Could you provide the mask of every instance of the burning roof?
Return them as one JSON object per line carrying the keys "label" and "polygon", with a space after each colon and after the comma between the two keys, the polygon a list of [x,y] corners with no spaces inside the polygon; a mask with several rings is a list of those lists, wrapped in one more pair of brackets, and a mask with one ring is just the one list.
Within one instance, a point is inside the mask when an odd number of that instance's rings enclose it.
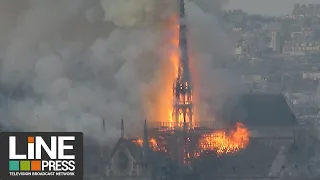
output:
{"label": "burning roof", "polygon": [[231,130],[230,132],[222,131],[223,130],[215,131],[210,133],[206,133],[202,135],[199,141],[199,145],[202,150],[208,150],[215,151],[219,155],[230,153],[234,153],[242,149],[246,148],[249,142],[249,131],[245,128],[243,124],[239,123],[237,123],[235,129]]}

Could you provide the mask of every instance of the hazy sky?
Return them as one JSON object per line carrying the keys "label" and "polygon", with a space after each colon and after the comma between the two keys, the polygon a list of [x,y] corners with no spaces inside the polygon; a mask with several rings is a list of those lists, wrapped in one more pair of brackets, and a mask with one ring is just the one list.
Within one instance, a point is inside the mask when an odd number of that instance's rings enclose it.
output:
{"label": "hazy sky", "polygon": [[240,8],[250,13],[255,13],[271,15],[278,15],[291,13],[292,10],[295,3],[302,3],[306,4],[313,3],[319,3],[320,5],[320,0],[229,0],[229,4],[227,8],[230,9]]}

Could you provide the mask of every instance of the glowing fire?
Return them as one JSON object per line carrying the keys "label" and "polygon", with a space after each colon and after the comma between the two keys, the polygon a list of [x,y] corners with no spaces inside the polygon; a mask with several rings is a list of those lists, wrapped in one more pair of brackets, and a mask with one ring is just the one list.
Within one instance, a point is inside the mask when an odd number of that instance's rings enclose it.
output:
{"label": "glowing fire", "polygon": [[169,57],[171,65],[173,69],[173,73],[170,78],[169,76],[168,83],[168,89],[170,89],[170,93],[169,94],[170,98],[167,99],[170,103],[169,107],[167,107],[168,111],[168,117],[169,123],[170,121],[169,127],[174,127],[173,112],[173,102],[174,96],[172,92],[173,83],[174,83],[178,75],[179,61],[179,53],[178,49],[179,47],[178,34],[179,30],[179,26],[175,25],[171,29],[173,36],[170,43],[173,48],[172,49],[169,53]]}
{"label": "glowing fire", "polygon": [[[156,108],[156,121],[161,121],[161,126],[171,128],[178,127],[182,127],[184,122],[183,117],[183,110],[179,111],[177,119],[174,118],[173,104],[175,100],[175,96],[173,92],[174,85],[178,77],[179,68],[181,68],[179,65],[180,56],[179,41],[179,20],[178,16],[171,16],[165,25],[165,40],[164,44],[166,44],[165,55],[160,74],[161,74],[161,89],[156,90],[159,92],[157,99]],[[183,104],[189,104],[193,101],[193,97],[188,97],[188,95],[181,95],[176,103]],[[191,120],[187,119],[188,115],[186,121],[188,123],[188,127],[192,128],[196,126],[196,124],[194,121],[195,117],[191,117],[193,122],[191,125]],[[182,86],[190,86],[187,82]]]}
{"label": "glowing fire", "polygon": [[[193,155],[195,158],[200,156],[201,152],[206,151],[215,151],[219,155],[227,154],[230,153],[234,153],[242,149],[246,148],[249,142],[249,132],[245,126],[241,123],[237,123],[235,129],[228,132],[223,130],[215,131],[210,133],[202,134],[198,142],[200,150],[194,150]],[[154,151],[168,152],[166,148],[166,142],[164,138],[160,137],[159,136],[158,141],[154,138],[149,138],[149,147]],[[141,147],[143,146],[143,139],[137,139],[132,142]]]}
{"label": "glowing fire", "polygon": [[199,142],[199,147],[200,145],[201,150],[205,150],[216,151],[218,155],[219,155],[227,153],[233,153],[245,148],[246,148],[249,142],[249,133],[248,131],[242,123],[237,123],[236,125],[236,129],[231,131],[228,133],[225,131],[218,131],[207,134],[202,135],[202,136]]}
{"label": "glowing fire", "polygon": [[139,146],[142,147],[143,145],[143,140],[141,139],[136,139],[138,140],[133,140],[133,144],[134,143]]}
{"label": "glowing fire", "polygon": [[[170,33],[165,35],[164,39],[166,46],[164,47],[169,47],[164,54],[159,78],[161,87],[156,89],[157,94],[154,100],[156,101],[155,110],[152,114],[155,121],[160,121],[162,128],[166,131],[174,129],[174,128],[183,126],[183,112],[179,111],[177,119],[173,116],[174,108],[173,103],[175,99],[175,96],[173,92],[173,88],[178,76],[180,55],[179,44],[179,20],[178,16],[173,16],[165,26],[165,31]],[[216,131],[209,133],[203,134],[195,143],[199,145],[199,149],[188,152],[187,156],[192,156],[196,157],[200,156],[200,153],[207,150],[210,151],[216,151],[220,155],[227,153],[233,153],[238,151],[241,149],[246,148],[249,142],[249,133],[242,123],[237,123],[235,129],[229,132],[225,131]],[[166,142],[159,137],[149,139],[149,147],[154,151],[163,151],[167,152],[166,147]],[[193,101],[200,99],[195,96],[193,91],[192,97],[188,96],[179,97],[178,103],[183,104],[189,104]],[[193,61],[193,58],[189,58],[190,62],[191,74],[196,74]],[[198,126],[195,120],[197,117],[192,117],[193,124],[188,124],[190,129]],[[138,139],[133,142],[141,147],[143,146],[143,139]],[[178,85],[178,88],[182,86],[188,89],[189,84]],[[196,110],[193,110],[193,116],[195,115]],[[192,120],[186,119],[187,123],[188,123]]]}
{"label": "glowing fire", "polygon": [[156,99],[156,115],[154,121],[161,121],[161,126],[165,126],[170,128],[174,128],[173,116],[172,118],[173,108],[173,102],[174,98],[173,93],[173,85],[178,75],[179,61],[179,32],[178,17],[174,16],[169,18],[164,25],[164,31],[165,33],[163,38],[164,42],[163,41],[164,47],[164,54],[160,72],[160,80],[159,84],[161,84],[161,89],[157,88],[158,93]]}
{"label": "glowing fire", "polygon": [[[149,147],[154,151],[159,151],[160,149],[159,150],[158,144],[155,138],[150,138],[149,141]],[[142,139],[139,139],[135,140],[132,142],[141,147],[143,146],[143,141]]]}

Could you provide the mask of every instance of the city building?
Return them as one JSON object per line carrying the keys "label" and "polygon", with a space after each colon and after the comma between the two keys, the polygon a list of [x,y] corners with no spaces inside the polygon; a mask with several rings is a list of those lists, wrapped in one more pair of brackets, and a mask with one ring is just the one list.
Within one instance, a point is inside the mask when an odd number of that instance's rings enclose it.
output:
{"label": "city building", "polygon": [[292,14],[293,15],[296,17],[320,17],[320,4],[308,4],[310,5],[301,4],[303,5],[299,4],[295,4],[294,7]]}
{"label": "city building", "polygon": [[271,47],[273,51],[277,53],[282,53],[283,39],[283,37],[280,32],[276,31],[272,31],[271,34],[270,49]]}
{"label": "city building", "polygon": [[283,53],[286,54],[291,55],[295,55],[304,56],[312,54],[319,54],[320,52],[320,41],[304,40],[293,40],[289,41],[286,41],[284,44],[283,49]]}

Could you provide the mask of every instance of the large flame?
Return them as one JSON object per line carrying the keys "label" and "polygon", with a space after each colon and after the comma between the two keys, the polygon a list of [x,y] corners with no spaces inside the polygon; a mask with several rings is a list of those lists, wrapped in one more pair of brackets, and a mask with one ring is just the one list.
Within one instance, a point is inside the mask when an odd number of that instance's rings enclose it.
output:
{"label": "large flame", "polygon": [[174,100],[173,91],[173,84],[178,76],[179,60],[179,27],[178,20],[177,16],[173,16],[166,21],[165,26],[164,36],[165,52],[163,58],[161,70],[160,74],[161,78],[160,79],[161,89],[157,90],[158,94],[156,98],[156,111],[154,115],[153,120],[159,122],[163,122],[161,126],[166,126],[172,128],[174,125],[172,116],[173,108],[173,98]]}
{"label": "large flame", "polygon": [[[165,51],[166,56],[162,58],[164,58],[162,66],[161,77],[162,78],[161,85],[161,89],[159,92],[156,105],[157,107],[156,117],[156,121],[160,121],[162,126],[171,128],[178,127],[182,128],[184,120],[183,117],[183,112],[180,112],[176,120],[173,115],[174,110],[173,107],[173,103],[175,98],[173,92],[174,84],[178,77],[180,58],[179,35],[179,20],[178,15],[174,15],[167,20],[165,24],[165,32],[164,36],[166,47]],[[192,95],[189,100],[186,94],[184,98],[181,94],[180,100],[185,99],[184,105],[185,104],[193,103],[192,102],[194,99],[194,91]],[[195,114],[196,111],[193,108],[192,124],[187,125],[189,128],[193,128],[197,126]],[[190,65],[194,64],[191,61],[192,58],[189,58],[189,63]],[[192,120],[186,119],[188,124]],[[184,86],[190,86],[187,82]],[[194,68],[189,68],[192,70]]]}
{"label": "large flame", "polygon": [[[182,126],[183,117],[179,115],[178,119],[173,119],[173,105],[174,97],[173,90],[174,84],[178,76],[180,55],[179,42],[179,19],[177,15],[169,18],[164,27],[166,33],[163,39],[165,40],[164,44],[166,45],[165,54],[160,72],[160,82],[161,86],[156,91],[156,103],[155,107],[156,111],[152,113],[152,117],[153,121],[161,122],[161,126],[166,126],[165,132],[177,126]],[[202,151],[208,150],[217,152],[220,155],[227,153],[233,153],[238,151],[241,149],[246,148],[249,142],[249,133],[242,123],[237,123],[235,129],[229,132],[221,130],[219,131],[215,131],[201,135],[197,142],[199,149],[194,150],[194,157],[198,157]],[[149,141],[149,146],[155,151],[163,151],[167,152],[165,143],[157,142],[158,138],[151,138]],[[192,55],[189,59],[190,68],[193,79],[191,80],[195,80],[193,76],[197,74],[195,66],[194,55]],[[143,139],[139,139],[133,142],[142,147],[143,143]],[[195,91],[190,99],[198,101],[200,99],[195,96]],[[199,117],[192,117],[194,122],[199,122]],[[194,108],[194,115],[199,116],[195,113],[199,112]],[[191,128],[198,126],[198,124],[193,124]],[[193,88],[193,90],[197,88]]]}
{"label": "large flame", "polygon": [[216,151],[218,155],[221,155],[227,153],[233,153],[245,148],[246,148],[249,142],[249,132],[242,123],[237,123],[236,126],[235,130],[231,130],[228,134],[226,131],[217,131],[210,133],[202,135],[202,136],[199,142],[199,146],[201,150],[205,150]]}
{"label": "large flame", "polygon": [[[228,132],[223,130],[215,131],[208,133],[203,134],[198,141],[199,149],[194,149],[194,152],[190,152],[194,154],[194,157],[200,157],[200,152],[207,151],[212,151],[216,152],[219,156],[225,154],[238,152],[238,151],[247,147],[249,143],[249,132],[247,128],[241,123],[236,123],[235,129]],[[166,142],[164,138],[160,136],[161,137],[155,138],[150,138],[148,144],[150,148],[154,151],[168,152],[166,146]],[[143,146],[143,139],[137,139],[132,142],[141,147]],[[190,141],[189,137],[187,141]]]}

